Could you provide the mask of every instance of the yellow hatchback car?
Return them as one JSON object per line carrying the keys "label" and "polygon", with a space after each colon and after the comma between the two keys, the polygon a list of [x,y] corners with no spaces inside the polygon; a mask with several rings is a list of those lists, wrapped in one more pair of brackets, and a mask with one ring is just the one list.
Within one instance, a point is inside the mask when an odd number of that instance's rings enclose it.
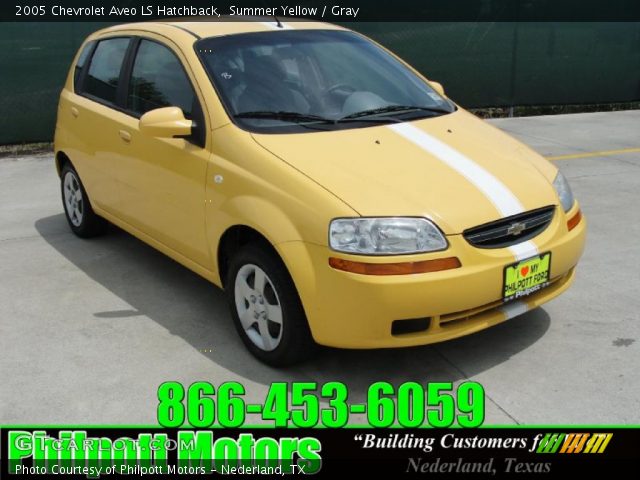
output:
{"label": "yellow hatchback car", "polygon": [[175,21],[118,25],[92,34],[80,49],[61,93],[55,138],[55,157],[67,219],[73,232],[84,238],[102,233],[108,220],[226,290],[236,328],[249,351],[269,365],[291,365],[312,353],[316,344],[352,348],[404,347],[441,341],[475,332],[514,317],[553,299],[569,287],[584,246],[586,225],[568,183],[556,167],[525,146],[467,112],[445,96],[442,86],[425,78],[387,50],[355,32],[325,23],[266,20],[262,23]]}

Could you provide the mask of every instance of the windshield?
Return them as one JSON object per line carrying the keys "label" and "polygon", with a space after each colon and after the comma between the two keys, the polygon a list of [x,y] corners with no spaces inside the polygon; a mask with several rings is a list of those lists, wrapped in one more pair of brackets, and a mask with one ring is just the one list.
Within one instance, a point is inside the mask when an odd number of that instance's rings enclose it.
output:
{"label": "windshield", "polygon": [[366,127],[377,124],[404,121],[449,113],[455,110],[455,106],[436,92],[424,81],[391,55],[373,43],[353,32],[328,30],[285,30],[274,32],[248,33],[203,39],[196,44],[196,49],[229,114],[238,125],[250,131],[277,133]]}

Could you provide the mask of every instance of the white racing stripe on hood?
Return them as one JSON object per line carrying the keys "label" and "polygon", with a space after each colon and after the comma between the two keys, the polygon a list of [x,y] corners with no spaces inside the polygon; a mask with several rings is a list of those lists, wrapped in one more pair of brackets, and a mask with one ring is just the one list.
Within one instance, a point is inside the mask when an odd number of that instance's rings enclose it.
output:
{"label": "white racing stripe on hood", "polygon": [[537,246],[531,241],[527,241],[508,247],[512,252],[517,260],[522,260],[530,258],[539,254]]}
{"label": "white racing stripe on hood", "polygon": [[[398,123],[387,127],[437,158],[463,176],[485,195],[497,209],[504,218],[524,212],[524,207],[512,192],[499,180],[492,174],[469,158],[445,143],[414,126],[408,123]],[[539,254],[534,242],[528,241],[509,247],[518,261]]]}
{"label": "white racing stripe on hood", "polygon": [[535,244],[531,241],[528,241],[513,245],[509,248],[514,254],[517,260],[522,260],[538,255],[538,250]]}
{"label": "white racing stripe on hood", "polygon": [[504,313],[507,320],[523,314],[527,312],[529,308],[527,304],[521,301],[514,301],[516,302],[508,303],[499,309]]}

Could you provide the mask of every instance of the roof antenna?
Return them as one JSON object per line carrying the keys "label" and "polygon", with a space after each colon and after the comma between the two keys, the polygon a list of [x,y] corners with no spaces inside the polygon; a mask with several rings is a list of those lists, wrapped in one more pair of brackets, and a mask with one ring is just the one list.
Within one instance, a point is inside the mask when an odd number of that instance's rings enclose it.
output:
{"label": "roof antenna", "polygon": [[[274,19],[278,28],[284,28],[282,24],[275,14],[274,12],[273,17]],[[266,8],[268,8],[266,4],[265,0],[261,0],[261,4]]]}

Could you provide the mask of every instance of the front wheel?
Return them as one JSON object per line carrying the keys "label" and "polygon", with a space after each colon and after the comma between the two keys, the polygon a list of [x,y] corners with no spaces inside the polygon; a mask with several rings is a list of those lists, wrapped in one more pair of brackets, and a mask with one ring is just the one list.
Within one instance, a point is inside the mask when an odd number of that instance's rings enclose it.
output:
{"label": "front wheel", "polygon": [[314,351],[315,344],[311,335],[303,308],[291,277],[280,259],[266,249],[256,246],[246,246],[231,259],[225,286],[235,326],[245,345],[252,354],[265,363],[275,366],[284,366],[298,363],[311,355]]}

